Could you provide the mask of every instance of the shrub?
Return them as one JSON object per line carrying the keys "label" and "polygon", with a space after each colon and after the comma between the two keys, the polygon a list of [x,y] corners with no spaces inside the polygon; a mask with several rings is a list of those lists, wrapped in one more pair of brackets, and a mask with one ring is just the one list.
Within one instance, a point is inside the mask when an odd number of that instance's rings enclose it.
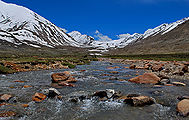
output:
{"label": "shrub", "polygon": [[4,66],[0,65],[0,74],[11,74],[15,72],[15,71],[11,69]]}
{"label": "shrub", "polygon": [[64,62],[61,64],[67,66],[72,69],[76,67],[77,66],[68,62]]}

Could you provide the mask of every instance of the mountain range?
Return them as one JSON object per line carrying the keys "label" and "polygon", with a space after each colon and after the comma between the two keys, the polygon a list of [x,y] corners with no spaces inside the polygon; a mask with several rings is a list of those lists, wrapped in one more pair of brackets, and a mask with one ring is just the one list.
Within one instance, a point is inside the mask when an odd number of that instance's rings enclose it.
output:
{"label": "mountain range", "polygon": [[13,48],[18,48],[27,47],[37,49],[47,48],[52,50],[55,49],[73,48],[74,47],[78,49],[84,49],[92,53],[105,52],[109,51],[110,54],[136,54],[155,53],[174,52],[183,52],[183,48],[185,53],[189,51],[189,17],[169,24],[163,24],[153,29],[149,29],[142,34],[138,33],[130,34],[124,34],[118,35],[119,39],[118,40],[102,41],[97,41],[92,37],[88,35],[84,35],[77,31],[73,31],[68,33],[65,29],[58,27],[43,17],[32,11],[27,8],[13,4],[9,4],[4,2],[0,0],[0,45],[1,51],[6,50],[10,50],[5,46],[10,46]]}

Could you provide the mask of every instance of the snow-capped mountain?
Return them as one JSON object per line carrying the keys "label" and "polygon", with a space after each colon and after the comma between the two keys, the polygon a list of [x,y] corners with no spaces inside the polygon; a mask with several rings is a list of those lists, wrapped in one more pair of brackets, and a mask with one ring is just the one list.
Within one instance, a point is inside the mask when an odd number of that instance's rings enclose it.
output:
{"label": "snow-capped mountain", "polygon": [[112,54],[155,54],[159,54],[182,53],[188,53],[189,51],[189,18],[186,18],[170,24],[163,24],[158,27],[149,30],[144,33],[141,38],[138,39],[132,42],[123,48],[121,49],[113,50],[109,53]]}
{"label": "snow-capped mountain", "polygon": [[[163,35],[171,31],[177,27],[179,25],[184,23],[189,20],[189,16],[188,18],[185,18],[169,24],[163,24],[153,29],[148,29],[148,30],[144,32],[144,34],[135,33],[131,35],[132,34],[122,34],[118,35],[119,40],[105,41],[94,41],[91,45],[96,48],[96,51],[106,51],[111,48],[123,48],[130,44],[131,43],[135,42],[136,41],[140,41],[142,39],[146,39],[146,38],[155,36],[159,34]],[[90,51],[95,51],[95,49],[94,49]]]}
{"label": "snow-capped mountain", "polygon": [[73,31],[67,34],[70,35],[75,41],[76,39],[76,42],[80,43],[81,47],[91,47],[91,45],[90,45],[94,40],[94,38],[90,36],[86,35],[82,35],[80,32],[76,31]]}
{"label": "snow-capped mountain", "polygon": [[9,4],[2,1],[0,1],[0,40],[4,40],[15,44],[18,45],[24,44],[35,47],[40,47],[41,45],[49,47],[62,46],[69,46],[69,45],[78,47],[81,45],[80,44],[67,34],[64,29],[58,27],[49,21],[32,11],[24,7],[13,4]]}
{"label": "snow-capped mountain", "polygon": [[179,20],[175,22],[168,24],[166,23],[159,26],[153,29],[148,29],[143,35],[143,39],[148,38],[146,37],[154,36],[160,33],[162,34],[160,35],[163,35],[169,32],[174,29],[179,25],[189,20],[189,17],[185,18],[181,20]]}

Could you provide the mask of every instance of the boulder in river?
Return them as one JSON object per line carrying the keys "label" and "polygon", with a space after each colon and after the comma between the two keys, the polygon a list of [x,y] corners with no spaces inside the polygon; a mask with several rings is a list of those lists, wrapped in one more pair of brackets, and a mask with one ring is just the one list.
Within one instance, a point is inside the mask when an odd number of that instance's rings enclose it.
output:
{"label": "boulder in river", "polygon": [[47,96],[41,93],[36,93],[32,96],[32,100],[36,102],[41,102],[46,99]]}
{"label": "boulder in river", "polygon": [[177,105],[177,111],[180,115],[184,116],[188,116],[189,114],[189,100],[187,99],[183,99],[185,100],[181,100]]}
{"label": "boulder in river", "polygon": [[100,98],[102,98],[106,97],[107,99],[108,95],[107,97],[107,92],[105,91],[99,91],[95,92],[92,96],[96,96]]}
{"label": "boulder in river", "polygon": [[120,97],[121,97],[121,92],[120,91],[116,91],[112,89],[108,89],[104,90],[95,92],[92,96],[94,97],[95,96],[100,98],[100,100],[105,100],[112,99],[110,98],[116,99]]}
{"label": "boulder in river", "polygon": [[8,94],[2,94],[4,95],[0,95],[0,101],[7,101],[11,99],[12,97],[12,95]]}
{"label": "boulder in river", "polygon": [[133,69],[137,68],[136,67],[136,65],[132,65],[128,68]]}
{"label": "boulder in river", "polygon": [[41,91],[49,97],[49,98],[53,98],[57,96],[60,96],[61,94],[57,89],[53,88],[48,88],[50,89],[45,89]]}
{"label": "boulder in river", "polygon": [[143,84],[155,84],[159,83],[160,79],[158,76],[153,73],[144,73],[144,74],[134,78],[131,78],[129,81],[131,82]]}
{"label": "boulder in river", "polygon": [[146,96],[139,96],[141,95],[134,96],[130,96],[128,95],[124,101],[125,103],[131,105],[132,106],[136,106],[134,107],[140,106],[151,105],[155,103],[154,99],[150,97]]}
{"label": "boulder in river", "polygon": [[52,81],[52,82],[56,83],[62,81],[66,81],[70,76],[71,75],[66,72],[61,72],[63,73],[55,73],[51,75]]}
{"label": "boulder in river", "polygon": [[21,104],[21,106],[25,108],[29,107],[29,104]]}
{"label": "boulder in river", "polygon": [[[61,73],[55,73],[51,75],[52,81],[52,83],[59,83],[55,85],[64,86],[68,86],[75,87],[75,85],[69,83],[74,83],[78,81],[74,78],[72,76],[69,71],[65,71]],[[59,86],[55,87],[58,88],[58,87]]]}

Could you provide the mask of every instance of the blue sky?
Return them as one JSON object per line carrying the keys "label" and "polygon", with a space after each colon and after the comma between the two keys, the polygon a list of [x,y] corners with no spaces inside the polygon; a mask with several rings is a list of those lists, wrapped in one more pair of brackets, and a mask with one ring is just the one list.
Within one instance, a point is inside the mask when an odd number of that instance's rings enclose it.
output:
{"label": "blue sky", "polygon": [[81,32],[83,34],[94,35],[97,30],[103,34],[108,36],[113,39],[116,39],[116,35],[127,33],[133,34],[134,33],[144,33],[147,29],[156,27],[163,23],[167,23],[174,22],[181,19],[185,17],[189,17],[189,0],[3,0],[4,2],[13,3],[24,6],[30,9],[49,20],[58,26],[66,29],[70,31],[76,30]]}

